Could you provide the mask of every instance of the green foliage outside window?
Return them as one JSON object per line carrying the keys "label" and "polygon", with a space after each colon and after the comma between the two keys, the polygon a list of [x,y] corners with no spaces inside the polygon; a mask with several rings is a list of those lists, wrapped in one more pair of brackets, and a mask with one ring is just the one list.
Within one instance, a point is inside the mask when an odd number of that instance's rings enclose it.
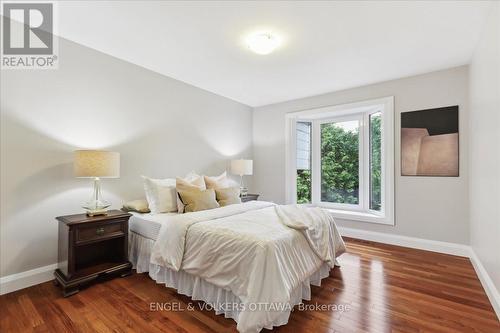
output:
{"label": "green foliage outside window", "polygon": [[370,209],[380,211],[381,209],[381,169],[382,171],[381,162],[381,118],[380,114],[375,114],[370,117]]}
{"label": "green foliage outside window", "polygon": [[334,123],[321,124],[321,201],[326,202],[353,204],[358,204],[359,200],[359,134],[357,130],[348,131]]}
{"label": "green foliage outside window", "polygon": [[310,170],[297,170],[297,203],[302,204],[311,202],[311,174]]}
{"label": "green foliage outside window", "polygon": [[[326,202],[353,204],[358,204],[359,200],[359,134],[357,130],[349,131],[333,123],[321,124],[321,201]],[[380,210],[381,206],[381,116],[371,116],[370,121],[370,200],[370,209]],[[311,199],[311,170],[297,170],[297,203],[309,203]]]}

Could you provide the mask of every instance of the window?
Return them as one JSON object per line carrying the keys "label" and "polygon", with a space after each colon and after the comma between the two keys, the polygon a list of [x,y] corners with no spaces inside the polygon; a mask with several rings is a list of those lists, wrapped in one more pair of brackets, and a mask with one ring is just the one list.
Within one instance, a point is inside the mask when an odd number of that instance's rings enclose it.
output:
{"label": "window", "polygon": [[393,99],[390,97],[376,100],[298,112],[287,115],[288,138],[287,159],[287,202],[292,203],[307,203],[331,209],[331,213],[341,218],[388,224],[393,224],[393,180],[394,176],[393,161]]}
{"label": "window", "polygon": [[297,122],[296,129],[297,129],[296,144],[297,153],[296,158],[296,176],[297,184],[296,188],[297,194],[297,203],[311,203],[311,126],[311,122]]}

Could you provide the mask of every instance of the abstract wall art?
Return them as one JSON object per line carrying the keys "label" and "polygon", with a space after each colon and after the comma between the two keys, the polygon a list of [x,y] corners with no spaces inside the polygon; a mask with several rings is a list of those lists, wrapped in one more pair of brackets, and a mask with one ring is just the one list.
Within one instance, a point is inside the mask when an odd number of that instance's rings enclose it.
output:
{"label": "abstract wall art", "polygon": [[401,176],[432,176],[455,177],[459,176],[459,106],[450,106],[439,108],[407,112],[401,113]]}

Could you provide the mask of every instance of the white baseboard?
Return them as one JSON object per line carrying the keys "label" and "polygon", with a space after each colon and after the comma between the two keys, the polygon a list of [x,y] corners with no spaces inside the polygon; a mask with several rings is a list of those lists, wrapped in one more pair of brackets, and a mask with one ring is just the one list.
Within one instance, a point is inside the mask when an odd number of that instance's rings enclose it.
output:
{"label": "white baseboard", "polygon": [[400,246],[460,256],[469,258],[497,316],[500,321],[500,294],[486,270],[473,250],[471,246],[460,244],[423,239],[405,236],[368,231],[357,229],[339,227],[338,230],[342,236]]}
{"label": "white baseboard", "polygon": [[485,268],[471,247],[470,259],[482,285],[499,320],[500,320],[500,294],[493,281],[487,272]]}
{"label": "white baseboard", "polygon": [[343,236],[378,242],[388,244],[418,249],[466,257],[470,257],[471,248],[467,245],[431,240],[417,238],[406,236],[376,232],[357,229],[339,227],[338,229],[341,235]]}
{"label": "white baseboard", "polygon": [[34,285],[42,283],[50,280],[54,278],[53,273],[57,267],[57,263],[45,266],[41,267],[27,271],[6,276],[0,278],[0,295],[8,293]]}

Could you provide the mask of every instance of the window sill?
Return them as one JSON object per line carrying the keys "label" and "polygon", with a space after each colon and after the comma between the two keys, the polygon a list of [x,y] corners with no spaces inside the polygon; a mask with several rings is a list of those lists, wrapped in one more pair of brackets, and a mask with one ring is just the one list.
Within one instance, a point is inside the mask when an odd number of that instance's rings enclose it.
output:
{"label": "window sill", "polygon": [[367,222],[381,224],[390,225],[394,225],[394,221],[386,216],[382,216],[365,212],[353,211],[342,210],[323,207],[322,208],[329,212],[336,218],[353,221]]}

